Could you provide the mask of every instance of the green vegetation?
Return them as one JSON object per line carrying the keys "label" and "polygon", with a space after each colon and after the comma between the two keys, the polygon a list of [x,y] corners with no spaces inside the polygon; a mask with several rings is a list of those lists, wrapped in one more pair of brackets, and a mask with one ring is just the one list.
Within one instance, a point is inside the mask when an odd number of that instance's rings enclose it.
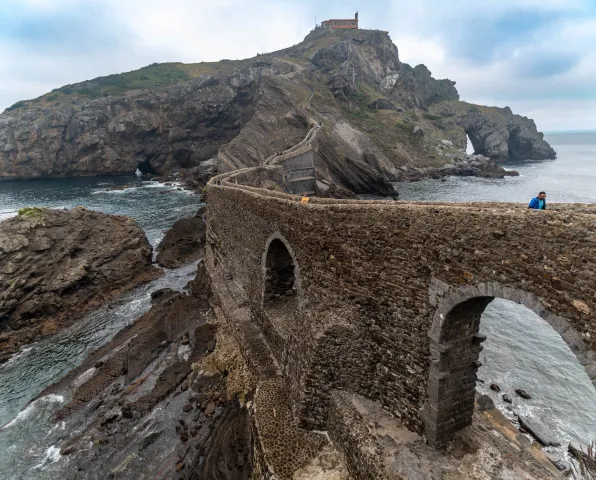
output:
{"label": "green vegetation", "polygon": [[24,106],[26,103],[26,101],[19,101],[14,104],[6,109],[6,111],[12,111],[19,108]]}
{"label": "green vegetation", "polygon": [[192,77],[178,66],[178,64],[157,64],[155,63],[135,71],[110,75],[83,82],[77,84],[67,85],[58,89],[53,90],[53,92],[58,92],[66,95],[77,94],[93,98],[111,95],[119,95],[131,90],[159,87],[181,82],[189,79]]}
{"label": "green vegetation", "polygon": [[432,121],[437,120],[441,120],[442,118],[441,116],[428,113],[425,113],[424,116],[424,118]]}
{"label": "green vegetation", "polygon": [[46,209],[37,207],[25,207],[18,210],[18,216],[21,217],[26,217],[30,218],[35,217],[41,217],[45,216],[46,212]]}

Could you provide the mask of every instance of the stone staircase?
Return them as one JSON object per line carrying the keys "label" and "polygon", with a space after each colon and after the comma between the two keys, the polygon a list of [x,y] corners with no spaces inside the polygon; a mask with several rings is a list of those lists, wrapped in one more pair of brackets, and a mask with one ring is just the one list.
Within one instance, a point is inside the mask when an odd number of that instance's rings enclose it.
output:
{"label": "stone staircase", "polygon": [[[302,468],[323,463],[315,460],[326,445],[327,456],[332,448],[326,435],[301,429],[293,415],[287,386],[284,377],[267,341],[258,327],[251,319],[248,298],[243,288],[234,282],[232,272],[220,266],[211,277],[212,283],[227,324],[231,328],[239,343],[243,354],[250,368],[258,379],[253,406],[253,418],[256,434],[256,454],[257,458],[255,463],[259,464],[260,478],[292,480],[294,472]],[[348,478],[347,471],[341,460],[339,467],[335,465],[336,470],[344,472],[344,476],[332,478]],[[324,472],[318,477],[322,480],[328,478]],[[341,459],[341,455],[335,450],[334,456]]]}

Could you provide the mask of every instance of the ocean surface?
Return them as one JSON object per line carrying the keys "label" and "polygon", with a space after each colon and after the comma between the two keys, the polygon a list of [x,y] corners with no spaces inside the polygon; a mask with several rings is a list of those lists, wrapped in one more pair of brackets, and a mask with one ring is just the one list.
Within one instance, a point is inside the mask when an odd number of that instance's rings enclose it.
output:
{"label": "ocean surface", "polygon": [[[28,404],[45,387],[55,382],[83,361],[89,353],[106,343],[122,328],[131,324],[150,308],[152,292],[165,287],[181,290],[196,275],[196,262],[179,269],[166,271],[164,276],[127,294],[107,308],[98,309],[55,336],[25,347],[0,368],[0,479],[56,479],[56,471],[51,467],[58,467],[59,449],[47,439],[51,431],[54,438],[64,424],[53,424],[51,415],[67,400],[61,395],[48,395]],[[16,215],[19,208],[27,206],[45,206],[55,208],[70,208],[80,205],[90,209],[129,216],[136,220],[146,233],[154,248],[163,237],[165,231],[178,219],[195,214],[202,203],[199,196],[179,189],[175,184],[169,185],[143,180],[131,175],[120,177],[100,177],[68,179],[0,182],[0,221]]]}
{"label": "ocean surface", "polygon": [[[49,395],[27,405],[44,387],[59,380],[66,372],[80,363],[88,353],[111,339],[119,329],[133,322],[150,307],[150,292],[165,286],[180,289],[194,276],[195,264],[167,272],[165,276],[124,296],[112,310],[100,309],[54,337],[28,346],[6,364],[0,366],[0,479],[54,478],[61,459],[58,448],[46,439],[51,430],[54,436],[64,426],[51,422],[51,416],[65,400],[61,395]],[[553,450],[563,455],[568,441],[573,438],[588,441],[596,439],[596,392],[585,372],[559,335],[539,317],[524,307],[497,298],[488,306],[482,318],[481,329],[488,337],[481,355],[482,366],[479,373],[478,391],[491,395],[500,409],[513,421],[514,412],[538,418],[545,422],[564,446]],[[103,177],[42,181],[0,182],[0,221],[16,214],[19,208],[27,206],[45,206],[67,208],[82,205],[88,208],[131,216],[143,227],[153,245],[157,245],[165,230],[177,219],[194,214],[200,205],[199,197],[170,186],[130,177]],[[559,154],[557,160],[506,165],[520,172],[520,176],[499,180],[453,177],[444,182],[430,181],[397,185],[402,199],[433,201],[514,201],[527,202],[541,190],[547,191],[549,202],[571,202],[596,203],[596,133],[550,134],[547,139]],[[492,383],[500,384],[501,393],[509,393],[515,401],[511,409],[488,386]],[[521,387],[533,395],[531,400],[520,400],[512,391]],[[125,184],[131,185],[123,190],[110,189]]]}
{"label": "ocean surface", "polygon": [[502,201],[527,203],[541,191],[547,192],[547,202],[559,202],[596,203],[596,132],[590,133],[573,133],[545,135],[545,138],[557,152],[557,159],[553,160],[518,163],[509,163],[503,166],[509,170],[518,170],[520,177],[508,177],[504,179],[487,179],[471,177],[449,177],[445,183],[438,180],[430,180],[412,183],[400,183],[396,184],[401,200],[448,201]]}

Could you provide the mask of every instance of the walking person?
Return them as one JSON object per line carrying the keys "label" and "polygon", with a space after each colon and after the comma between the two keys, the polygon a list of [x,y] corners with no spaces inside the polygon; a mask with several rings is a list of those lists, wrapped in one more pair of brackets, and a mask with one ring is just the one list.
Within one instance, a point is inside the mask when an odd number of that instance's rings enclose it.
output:
{"label": "walking person", "polygon": [[530,202],[528,207],[529,209],[546,210],[546,193],[542,190],[538,195],[537,197],[533,198]]}

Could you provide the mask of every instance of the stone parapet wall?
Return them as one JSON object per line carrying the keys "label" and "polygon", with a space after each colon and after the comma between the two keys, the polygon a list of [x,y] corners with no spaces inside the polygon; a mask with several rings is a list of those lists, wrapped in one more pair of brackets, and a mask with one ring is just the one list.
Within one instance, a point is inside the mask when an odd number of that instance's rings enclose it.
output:
{"label": "stone parapet wall", "polygon": [[[441,408],[443,386],[437,394],[429,380],[461,382],[445,364],[450,346],[445,344],[450,321],[459,322],[448,315],[458,304],[476,297],[490,299],[498,296],[522,303],[540,314],[559,331],[590,374],[596,380],[596,363],[593,351],[596,346],[596,209],[590,206],[561,205],[544,212],[529,211],[524,205],[487,203],[437,204],[384,201],[355,201],[312,198],[309,204],[298,203],[299,197],[233,183],[246,171],[214,178],[207,187],[208,255],[220,261],[210,268],[225,269],[246,290],[251,315],[258,324],[263,315],[264,255],[272,235],[283,239],[292,250],[300,280],[296,313],[285,325],[285,346],[275,354],[290,387],[294,410],[305,427],[326,428],[331,387],[350,391],[381,403],[394,416],[400,418],[407,427],[421,434],[432,427],[449,435],[456,427],[451,428],[454,412],[469,408],[458,404]],[[472,330],[457,349],[465,353],[464,371],[473,367],[478,347]],[[445,436],[431,440],[439,447]]]}

